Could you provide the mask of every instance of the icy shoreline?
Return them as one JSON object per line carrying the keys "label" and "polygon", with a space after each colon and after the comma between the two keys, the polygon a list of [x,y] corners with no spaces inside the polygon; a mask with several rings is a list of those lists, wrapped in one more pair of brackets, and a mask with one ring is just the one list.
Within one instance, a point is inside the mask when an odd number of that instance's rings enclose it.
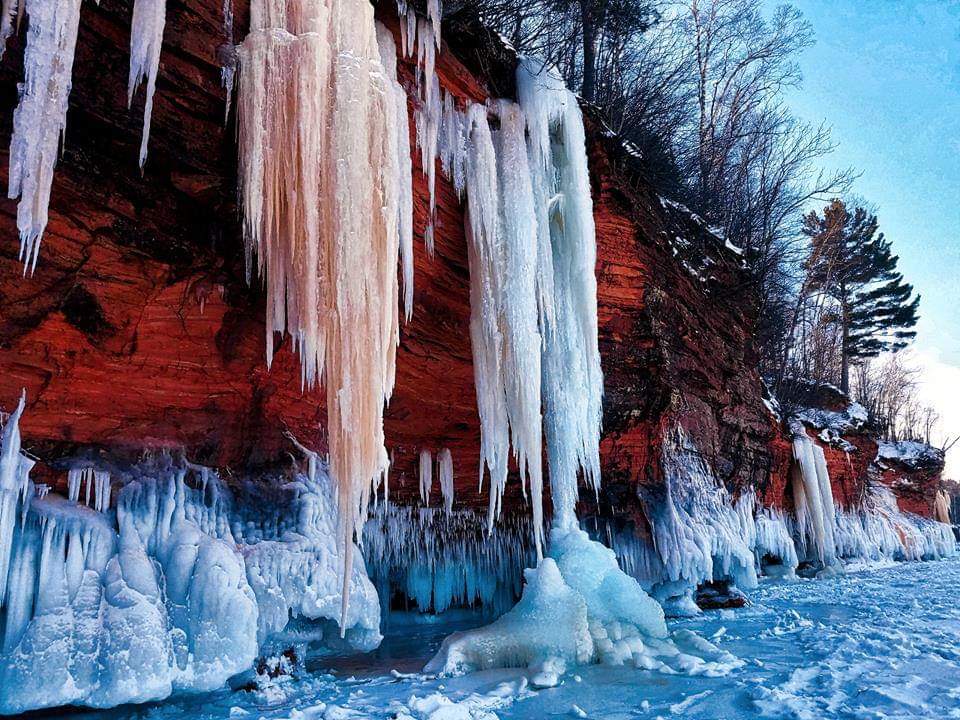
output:
{"label": "icy shoreline", "polygon": [[[0,474],[0,641],[0,711],[8,713],[73,704],[101,707],[160,700],[184,692],[207,692],[254,673],[273,692],[295,673],[308,651],[372,650],[380,644],[380,600],[358,551],[351,570],[352,607],[339,638],[341,552],[338,547],[334,496],[324,465],[304,447],[306,469],[291,479],[267,478],[223,484],[213,470],[160,455],[124,469],[95,467],[79,459],[67,471],[67,499],[30,480],[33,461],[19,451],[22,404],[4,425]],[[498,707],[507,697],[572,681],[588,666],[634,666],[671,674],[716,676],[731,673],[753,656],[735,657],[709,639],[684,629],[668,632],[661,606],[681,615],[698,611],[692,595],[701,583],[725,583],[739,595],[756,590],[761,574],[792,579],[801,560],[825,582],[863,564],[939,558],[957,553],[950,526],[898,512],[893,496],[879,488],[858,514],[833,507],[829,476],[810,438],[797,434],[794,489],[803,512],[795,518],[756,506],[751,494],[732,502],[682,436],[667,449],[668,501],[652,514],[654,547],[616,541],[611,551],[574,526],[553,529],[548,556],[528,574],[521,601],[489,626],[451,635],[425,670],[445,675],[472,674],[475,681],[503,667],[516,686],[495,691]],[[405,545],[388,533],[372,544],[372,570],[386,601],[399,589],[415,596],[422,611],[478,601],[506,610],[518,588],[505,566],[530,559],[515,544],[522,530],[490,545],[483,533],[451,543],[464,518],[438,509],[442,522],[415,527],[408,522],[381,526],[421,538],[412,555],[441,553],[414,566],[384,550]]]}
{"label": "icy shoreline", "polygon": [[[726,651],[748,659],[747,666],[723,678],[662,674],[630,667],[590,666],[568,675],[557,687],[536,691],[523,681],[520,670],[494,670],[457,678],[432,678],[416,671],[448,632],[480,621],[460,616],[455,623],[399,622],[381,649],[368,654],[308,662],[309,672],[248,691],[223,690],[210,694],[173,698],[149,709],[151,720],[253,718],[304,720],[350,718],[430,720],[432,712],[444,712],[436,718],[522,720],[545,717],[587,717],[603,720],[681,716],[698,720],[725,718],[881,717],[881,713],[902,718],[950,717],[960,706],[955,688],[960,682],[960,611],[950,597],[960,580],[960,559],[942,561],[867,568],[830,579],[786,581],[766,580],[748,594],[750,604],[745,608],[708,613],[693,619],[669,621],[670,630],[685,629],[703,635]],[[143,708],[130,706],[110,710],[63,715],[88,720],[124,720],[142,716]]]}

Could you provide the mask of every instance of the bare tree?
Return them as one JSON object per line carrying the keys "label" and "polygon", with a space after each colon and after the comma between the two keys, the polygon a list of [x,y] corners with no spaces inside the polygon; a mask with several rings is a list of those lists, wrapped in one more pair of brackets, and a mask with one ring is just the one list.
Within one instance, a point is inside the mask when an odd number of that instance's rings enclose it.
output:
{"label": "bare tree", "polygon": [[918,391],[920,371],[907,356],[899,353],[887,355],[881,361],[867,361],[855,367],[851,387],[853,397],[866,408],[872,421],[880,428],[883,437],[888,440],[913,440],[932,445],[940,422],[940,417],[936,410],[920,401]]}
{"label": "bare tree", "polygon": [[801,272],[806,246],[800,233],[802,214],[813,203],[847,192],[853,172],[825,173],[817,164],[834,149],[827,126],[801,123],[784,106],[783,91],[801,81],[796,56],[813,41],[810,27],[795,8],[784,6],[766,14],[763,0],[476,0],[473,4],[523,53],[540,56],[558,67],[571,87],[576,87],[603,112],[611,128],[639,149],[641,170],[665,193],[685,202],[733,244],[743,248],[750,272],[743,291],[758,298],[757,346],[763,373],[772,379],[775,392],[794,359],[796,338],[826,328],[813,326]]}

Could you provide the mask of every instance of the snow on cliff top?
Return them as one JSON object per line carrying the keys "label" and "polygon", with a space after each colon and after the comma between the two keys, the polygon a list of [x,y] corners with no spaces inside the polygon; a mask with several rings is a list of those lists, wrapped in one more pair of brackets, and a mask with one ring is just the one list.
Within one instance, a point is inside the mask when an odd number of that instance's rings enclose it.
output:
{"label": "snow on cliff top", "polygon": [[847,452],[856,452],[856,447],[842,436],[861,432],[869,423],[869,415],[865,407],[859,403],[850,400],[849,396],[830,384],[799,378],[790,378],[800,396],[799,404],[792,406],[789,416],[794,422],[790,424],[799,423],[815,431],[819,440],[826,444]]}
{"label": "snow on cliff top", "polygon": [[893,462],[912,468],[919,468],[942,464],[944,459],[944,451],[921,442],[906,440],[900,441],[881,441],[878,446],[878,451],[876,460],[878,463]]}
{"label": "snow on cliff top", "polygon": [[862,405],[856,402],[852,402],[842,410],[833,410],[805,407],[796,411],[795,417],[811,428],[819,430],[818,438],[825,443],[848,452],[856,451],[856,447],[841,436],[860,429],[868,423],[868,413]]}

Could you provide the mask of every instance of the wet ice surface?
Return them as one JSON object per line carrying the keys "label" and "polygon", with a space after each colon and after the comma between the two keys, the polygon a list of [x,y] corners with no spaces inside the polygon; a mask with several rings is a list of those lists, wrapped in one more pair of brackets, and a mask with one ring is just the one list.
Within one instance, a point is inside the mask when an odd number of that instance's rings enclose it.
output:
{"label": "wet ice surface", "polygon": [[[72,714],[73,720],[100,720],[137,717],[162,719],[197,718],[406,718],[445,720],[504,718],[579,717],[614,719],[671,717],[702,718],[933,718],[960,717],[960,560],[906,564],[849,573],[835,579],[761,583],[746,608],[708,613],[697,619],[673,622],[670,626],[691,628],[748,662],[745,667],[721,678],[671,676],[630,668],[586,667],[567,675],[559,687],[537,691],[530,689],[518,671],[491,671],[462,678],[432,679],[416,673],[454,625],[448,624],[395,624],[387,629],[388,641],[375,653],[347,658],[313,660],[305,676],[274,684],[259,692],[233,691],[173,699],[159,705]],[[436,692],[459,704],[444,707]],[[456,627],[465,627],[470,622],[461,617]]]}

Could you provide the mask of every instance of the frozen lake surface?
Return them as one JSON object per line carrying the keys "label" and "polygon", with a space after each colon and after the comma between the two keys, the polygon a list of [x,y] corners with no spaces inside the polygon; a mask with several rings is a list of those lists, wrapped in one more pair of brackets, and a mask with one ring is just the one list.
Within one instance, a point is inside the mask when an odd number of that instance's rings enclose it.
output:
{"label": "frozen lake surface", "polygon": [[[344,718],[407,718],[440,720],[575,717],[611,719],[674,717],[719,719],[756,717],[793,718],[960,718],[960,559],[851,571],[835,579],[762,582],[744,609],[709,612],[693,620],[671,621],[671,626],[693,629],[746,662],[742,668],[720,678],[673,676],[630,668],[587,667],[566,675],[558,687],[537,691],[530,689],[519,671],[492,671],[461,678],[432,679],[417,673],[448,631],[469,625],[462,617],[458,626],[447,623],[392,624],[382,647],[374,653],[346,658],[316,658],[299,677],[261,685],[258,691],[236,690],[170,699],[164,703],[99,712],[76,711],[68,715],[72,720],[249,718],[287,718],[337,720]],[[66,717],[52,711],[35,717]]]}

